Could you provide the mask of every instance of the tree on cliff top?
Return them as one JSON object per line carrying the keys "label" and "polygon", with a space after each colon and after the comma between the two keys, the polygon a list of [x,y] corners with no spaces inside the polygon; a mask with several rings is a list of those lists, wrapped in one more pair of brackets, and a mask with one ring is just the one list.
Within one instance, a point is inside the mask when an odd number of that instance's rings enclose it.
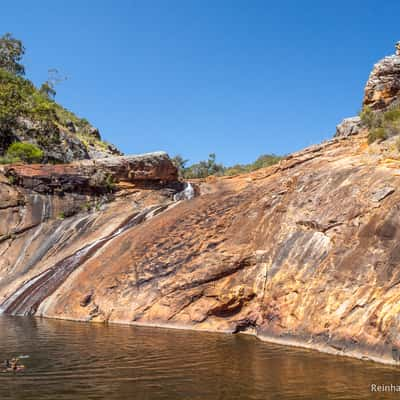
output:
{"label": "tree on cliff top", "polygon": [[13,74],[18,75],[25,75],[25,68],[20,62],[25,52],[25,49],[21,41],[14,38],[9,32],[0,37],[0,68],[1,68]]}

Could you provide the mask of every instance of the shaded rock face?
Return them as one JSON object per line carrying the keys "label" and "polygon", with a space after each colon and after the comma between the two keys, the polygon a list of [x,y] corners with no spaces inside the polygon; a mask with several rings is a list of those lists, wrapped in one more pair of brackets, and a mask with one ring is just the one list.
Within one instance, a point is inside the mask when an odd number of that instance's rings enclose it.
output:
{"label": "shaded rock face", "polygon": [[80,211],[62,220],[55,218],[60,208],[87,201],[88,197],[71,193],[63,196],[35,193],[29,189],[12,185],[3,177],[0,186],[3,237],[0,241],[0,306],[3,312],[79,320],[142,324],[230,332],[250,331],[262,338],[387,362],[397,362],[400,346],[398,307],[400,296],[398,262],[399,257],[400,223],[400,163],[372,156],[367,148],[365,135],[361,134],[350,139],[339,138],[289,156],[277,165],[244,176],[220,178],[197,184],[201,195],[189,200],[174,201],[174,192],[170,187],[142,188],[122,184],[114,200],[90,211]]}
{"label": "shaded rock face", "polygon": [[370,75],[366,85],[363,103],[364,106],[368,106],[373,110],[380,110],[384,109],[394,102],[396,102],[400,93],[400,56],[397,43],[396,48],[396,54],[384,58],[375,65]]}

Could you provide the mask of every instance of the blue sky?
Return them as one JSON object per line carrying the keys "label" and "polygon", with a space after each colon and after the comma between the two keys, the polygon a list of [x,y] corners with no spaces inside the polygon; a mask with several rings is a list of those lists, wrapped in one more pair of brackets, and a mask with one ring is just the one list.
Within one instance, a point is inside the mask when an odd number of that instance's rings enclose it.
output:
{"label": "blue sky", "polygon": [[393,53],[394,44],[400,37],[398,18],[400,14],[400,1],[329,1],[185,0],[100,0],[36,1],[20,0],[1,4],[0,26],[3,32],[9,31],[24,41],[27,51],[25,62],[28,77],[38,84],[47,79],[48,68],[57,68],[70,79],[58,86],[57,100],[69,109],[86,118],[99,128],[104,138],[114,143],[126,153],[138,153],[164,149],[172,155],[180,153],[193,162],[206,158],[209,153],[216,152],[218,160],[228,164],[250,162],[263,153],[287,153],[331,137],[338,122],[344,117],[355,115],[360,107],[365,82],[374,63],[382,57]]}

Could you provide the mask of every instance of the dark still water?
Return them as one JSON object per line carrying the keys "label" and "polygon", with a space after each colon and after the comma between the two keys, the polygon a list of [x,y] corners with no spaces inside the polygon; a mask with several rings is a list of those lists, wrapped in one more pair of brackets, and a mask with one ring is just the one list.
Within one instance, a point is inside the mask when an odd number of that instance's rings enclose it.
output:
{"label": "dark still water", "polygon": [[201,333],[150,328],[140,328],[125,326],[111,326],[25,318],[0,317],[0,358],[4,359],[17,355],[30,355],[21,361],[28,367],[24,373],[0,373],[0,399],[54,400],[73,399],[85,400],[90,399],[203,399],[366,399],[399,398],[400,393],[379,394],[370,392],[370,384],[400,384],[400,369],[281,346],[267,344],[249,336]]}

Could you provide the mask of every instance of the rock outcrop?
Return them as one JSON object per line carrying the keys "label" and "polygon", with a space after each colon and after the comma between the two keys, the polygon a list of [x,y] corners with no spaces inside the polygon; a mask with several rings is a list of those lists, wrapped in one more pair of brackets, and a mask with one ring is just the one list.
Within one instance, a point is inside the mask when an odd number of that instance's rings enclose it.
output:
{"label": "rock outcrop", "polygon": [[400,61],[399,42],[396,45],[396,54],[384,58],[375,65],[370,75],[365,88],[365,93],[363,103],[364,106],[368,106],[373,110],[381,110],[386,108],[394,102],[395,102],[399,99],[400,91]]}
{"label": "rock outcrop", "polygon": [[[391,107],[399,105],[400,93],[400,41],[396,45],[396,54],[384,58],[374,65],[373,69],[365,86],[363,102],[362,106],[370,108],[373,112],[378,113]],[[336,130],[335,137],[345,137],[357,134],[363,131],[363,125],[359,116],[357,116],[343,119],[341,123],[337,125]]]}
{"label": "rock outcrop", "polygon": [[84,193],[100,193],[110,191],[113,185],[122,181],[138,184],[148,184],[152,182],[178,182],[178,170],[173,164],[167,154],[163,152],[157,152],[140,155],[123,156],[92,160],[86,160],[64,165],[8,165],[0,168],[7,179],[14,184],[39,193],[63,193],[67,192]]}

